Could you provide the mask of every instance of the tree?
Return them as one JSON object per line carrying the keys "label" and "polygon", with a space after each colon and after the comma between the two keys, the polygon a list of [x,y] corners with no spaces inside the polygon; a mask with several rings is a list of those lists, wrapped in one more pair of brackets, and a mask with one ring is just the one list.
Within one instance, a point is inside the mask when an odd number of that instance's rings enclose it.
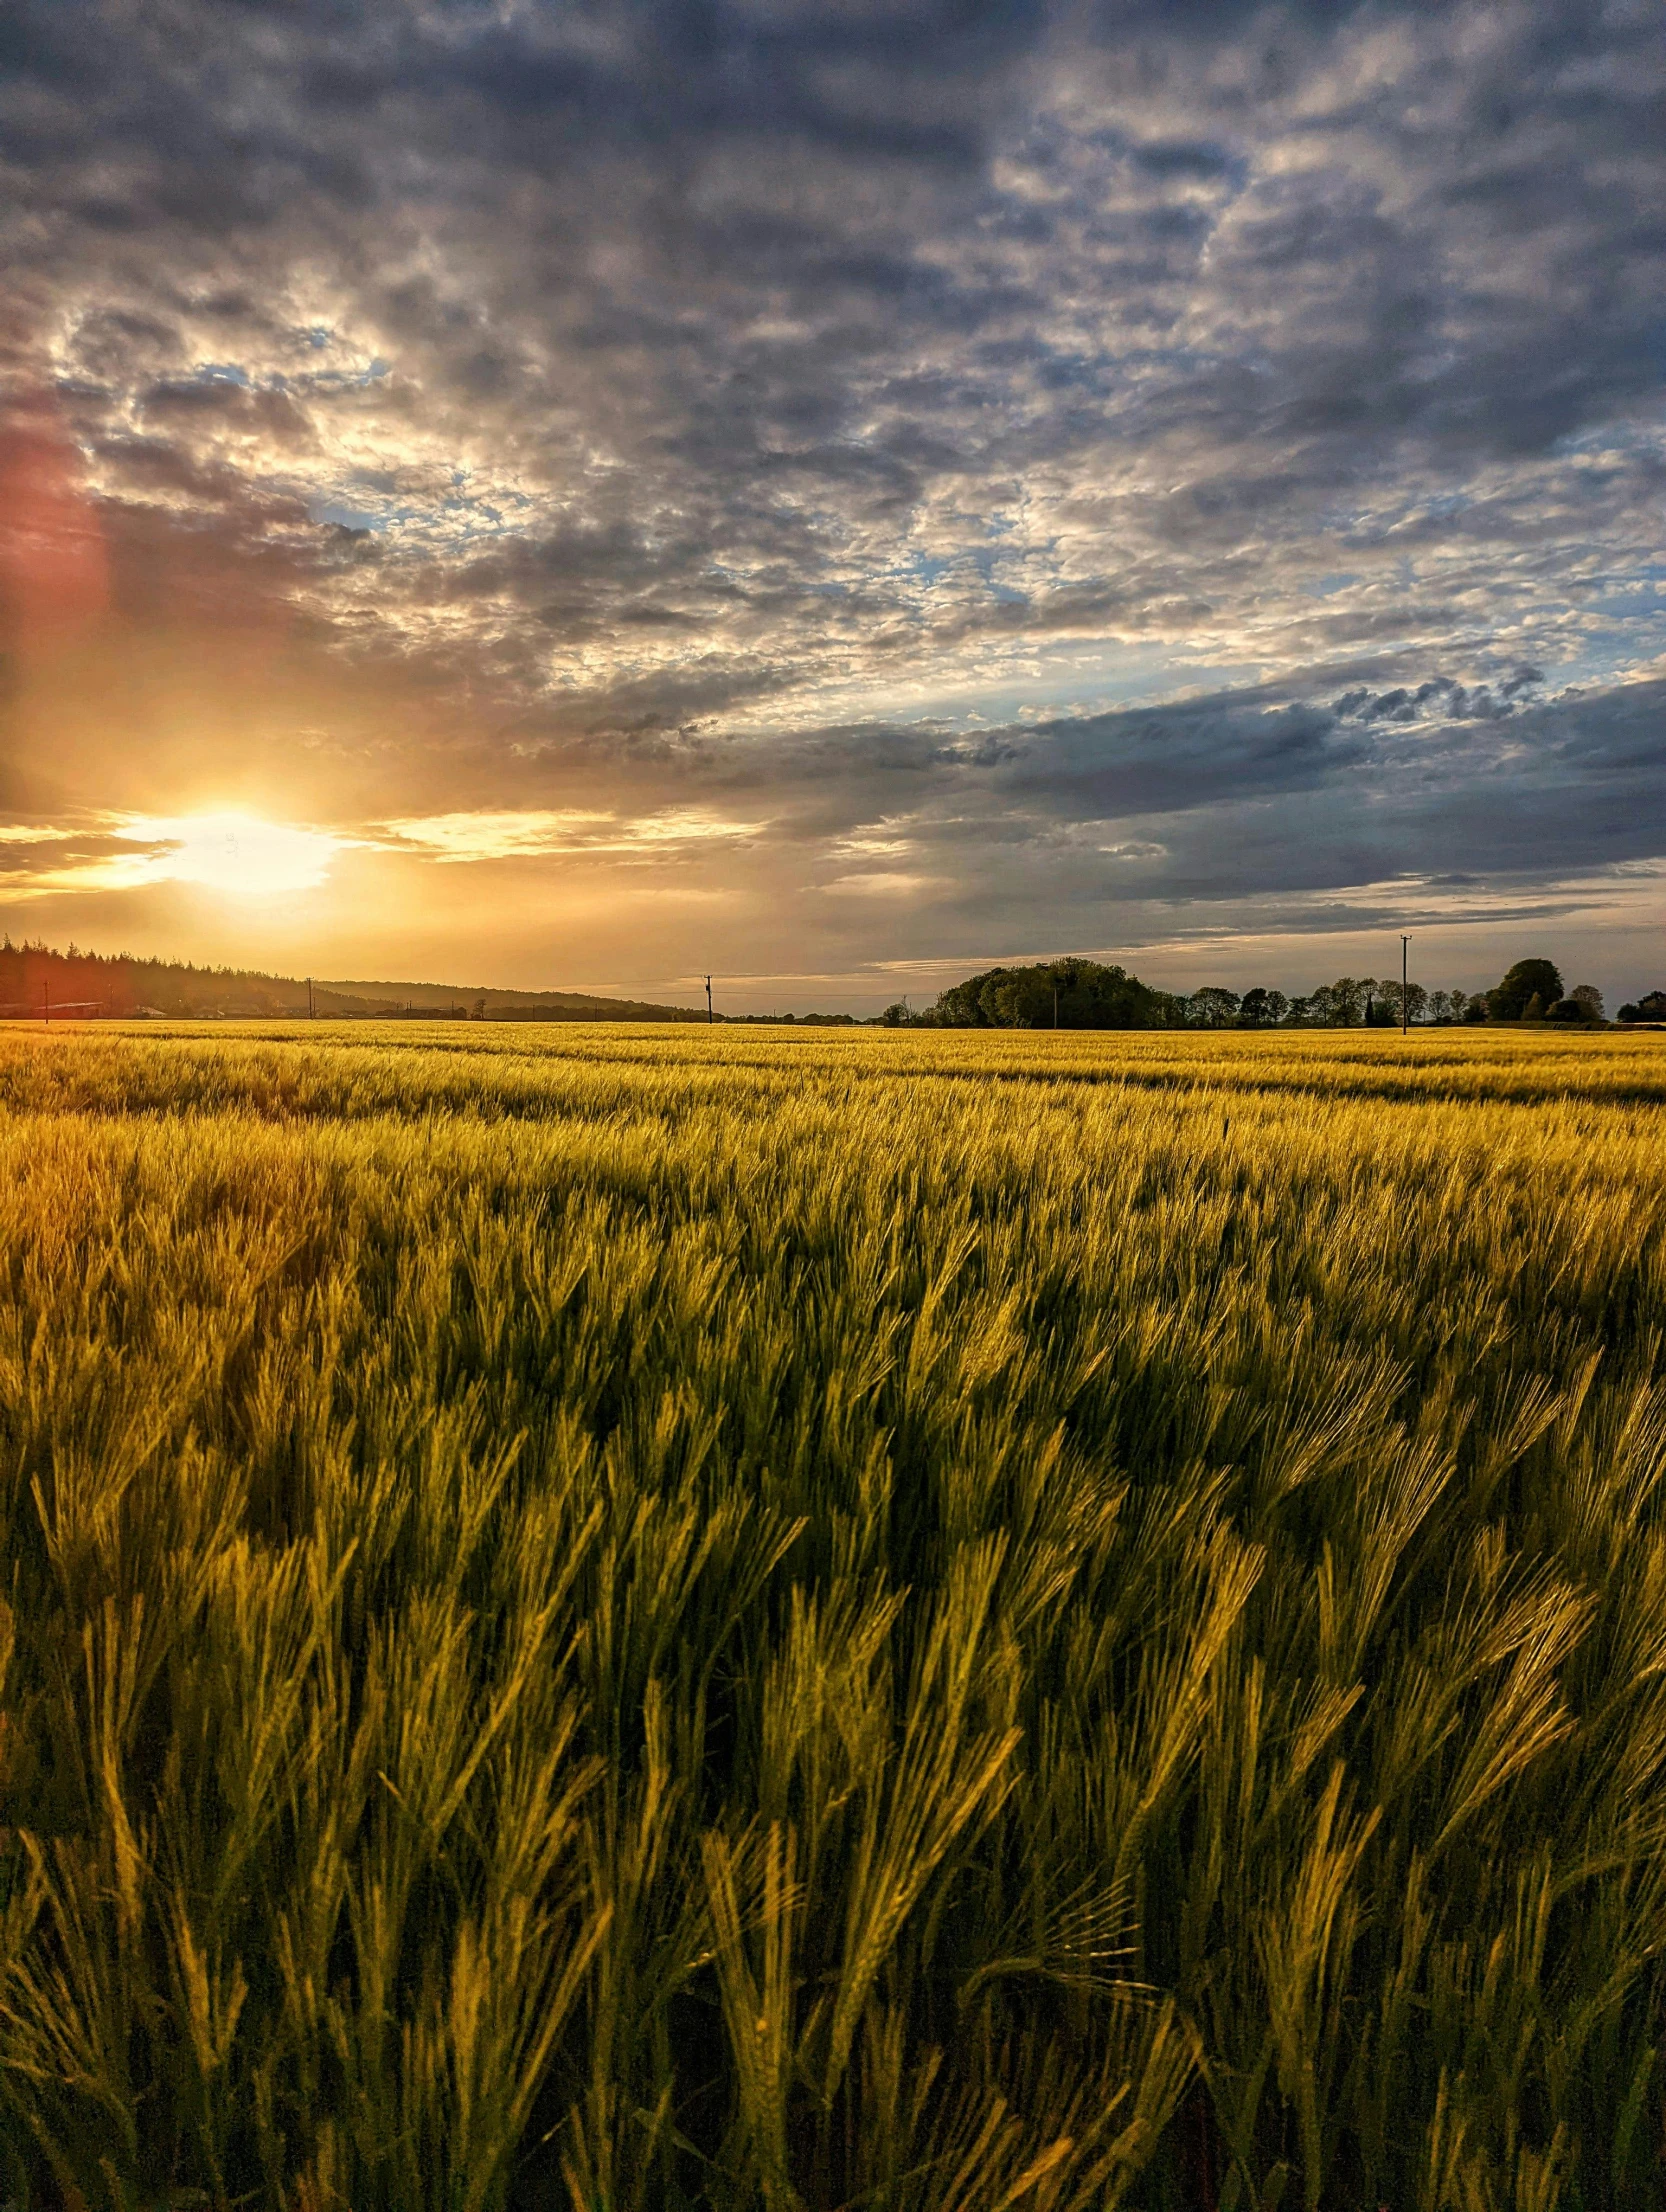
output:
{"label": "tree", "polygon": [[1546,1009],[1543,996],[1536,991],[1528,1000],[1519,1017],[1522,1021],[1535,1021],[1544,1018]]}
{"label": "tree", "polygon": [[[1405,993],[1407,1010],[1406,1019],[1413,1022],[1421,1020],[1427,1010],[1429,994],[1420,983],[1408,982]],[[1382,996],[1382,1002],[1388,1012],[1391,1025],[1398,1026],[1401,1018],[1401,984],[1396,980],[1379,986]]]}
{"label": "tree", "polygon": [[1575,986],[1568,994],[1569,998],[1585,1007],[1589,1018],[1593,1020],[1602,1020],[1604,1012],[1602,994],[1595,985],[1584,983]]}
{"label": "tree", "polygon": [[1364,980],[1344,976],[1329,987],[1333,1009],[1332,1020],[1340,1026],[1353,1026],[1361,1020],[1364,1008],[1374,986]]}
{"label": "tree", "polygon": [[1487,996],[1490,1015],[1497,1021],[1539,1017],[1526,1012],[1529,1002],[1537,996],[1540,1013],[1564,995],[1561,974],[1553,963],[1544,959],[1527,959],[1514,964],[1501,981]]}
{"label": "tree", "polygon": [[1560,1023],[1587,1024],[1594,1019],[1586,1005],[1570,996],[1555,1003],[1549,1010],[1548,1019]]}
{"label": "tree", "polygon": [[1169,1000],[1118,967],[1073,957],[1016,968],[995,968],[967,978],[940,995],[928,1019],[932,1026],[1030,1028],[1052,1027],[1056,998],[1058,1025],[1071,1028],[1140,1028],[1164,1026],[1169,1019]]}
{"label": "tree", "polygon": [[1245,994],[1239,1006],[1239,1020],[1247,1026],[1257,1027],[1277,1024],[1286,1016],[1290,1003],[1280,991],[1256,987]]}
{"label": "tree", "polygon": [[1205,987],[1191,994],[1187,1003],[1189,1018],[1196,1027],[1217,1028],[1228,1025],[1239,1012],[1240,1001],[1236,993],[1217,987]]}

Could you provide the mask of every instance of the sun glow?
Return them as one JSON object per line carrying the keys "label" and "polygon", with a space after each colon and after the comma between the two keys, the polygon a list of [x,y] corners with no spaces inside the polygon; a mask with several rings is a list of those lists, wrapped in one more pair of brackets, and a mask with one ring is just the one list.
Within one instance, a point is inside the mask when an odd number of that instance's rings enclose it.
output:
{"label": "sun glow", "polygon": [[345,841],[321,832],[267,821],[237,812],[219,812],[169,818],[131,817],[122,825],[121,837],[153,847],[143,863],[145,880],[184,882],[233,896],[257,898],[313,889],[321,885]]}

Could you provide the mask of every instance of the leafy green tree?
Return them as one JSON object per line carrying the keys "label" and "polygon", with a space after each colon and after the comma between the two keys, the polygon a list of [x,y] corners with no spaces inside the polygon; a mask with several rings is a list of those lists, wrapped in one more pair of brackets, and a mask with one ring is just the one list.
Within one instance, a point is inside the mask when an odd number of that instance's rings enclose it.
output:
{"label": "leafy green tree", "polygon": [[1229,1025],[1238,1014],[1241,1003],[1236,993],[1217,987],[1204,987],[1191,994],[1188,1003],[1189,1018],[1194,1027],[1217,1028]]}
{"label": "leafy green tree", "polygon": [[1554,963],[1545,959],[1527,959],[1514,964],[1495,988],[1487,994],[1489,1012],[1494,1020],[1512,1020],[1538,1017],[1527,1013],[1528,1003],[1537,997],[1540,1013],[1564,995],[1561,975]]}
{"label": "leafy green tree", "polygon": [[1604,1013],[1602,995],[1597,987],[1589,983],[1575,985],[1568,995],[1569,999],[1586,1008],[1588,1019],[1601,1020]]}
{"label": "leafy green tree", "polygon": [[1535,992],[1523,1008],[1520,1019],[1524,1021],[1536,1021],[1545,1017],[1545,1001],[1541,994]]}
{"label": "leafy green tree", "polygon": [[[1414,1023],[1423,1019],[1429,1006],[1429,994],[1424,986],[1412,980],[1405,986],[1406,1019]],[[1378,985],[1382,1005],[1392,1026],[1398,1026],[1401,1020],[1402,985],[1397,980]]]}
{"label": "leafy green tree", "polygon": [[956,1027],[1046,1028],[1054,1024],[1070,1028],[1138,1028],[1166,1026],[1173,1002],[1116,966],[1074,957],[1021,967],[992,969],[970,977],[941,994],[931,1014],[933,1025]]}

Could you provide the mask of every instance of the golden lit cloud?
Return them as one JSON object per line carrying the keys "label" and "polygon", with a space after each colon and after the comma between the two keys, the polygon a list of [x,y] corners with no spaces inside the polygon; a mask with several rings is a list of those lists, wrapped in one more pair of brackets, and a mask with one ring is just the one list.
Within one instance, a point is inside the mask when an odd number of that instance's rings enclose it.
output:
{"label": "golden lit cloud", "polygon": [[765,822],[718,819],[696,809],[671,809],[632,819],[605,812],[549,810],[463,812],[391,821],[384,826],[390,836],[442,862],[466,862],[556,854],[616,854],[750,838],[768,826]]}
{"label": "golden lit cloud", "polygon": [[820,887],[824,893],[846,896],[867,897],[904,896],[935,887],[944,879],[925,875],[896,872],[860,872],[842,875],[832,879]]}

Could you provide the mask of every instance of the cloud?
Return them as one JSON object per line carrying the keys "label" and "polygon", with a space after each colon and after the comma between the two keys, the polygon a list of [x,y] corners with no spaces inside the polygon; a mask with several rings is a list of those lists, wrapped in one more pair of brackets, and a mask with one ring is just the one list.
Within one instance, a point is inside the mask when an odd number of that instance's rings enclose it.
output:
{"label": "cloud", "polygon": [[[722,0],[697,12],[606,0],[582,9],[176,0],[114,13],[91,0],[23,0],[4,34],[1,351],[23,453],[48,408],[82,478],[61,638],[46,651],[20,524],[0,508],[0,803],[170,821],[215,806],[334,834],[355,857],[330,880],[482,861],[741,887],[814,973],[909,927],[923,950],[1151,919],[1141,901],[1297,900],[1461,869],[1502,887],[1628,865],[1657,849],[1653,669],[1666,647],[1658,504],[1666,483],[1659,23],[1641,0],[1464,0],[1453,8],[988,0]],[[8,896],[156,880],[143,854],[81,846],[7,873]]]}
{"label": "cloud", "polygon": [[580,810],[455,813],[440,816],[396,820],[385,825],[389,838],[437,861],[456,863],[550,855],[665,855],[678,849],[754,838],[765,823],[721,820],[692,809],[670,809],[634,820],[622,820],[609,812]]}

